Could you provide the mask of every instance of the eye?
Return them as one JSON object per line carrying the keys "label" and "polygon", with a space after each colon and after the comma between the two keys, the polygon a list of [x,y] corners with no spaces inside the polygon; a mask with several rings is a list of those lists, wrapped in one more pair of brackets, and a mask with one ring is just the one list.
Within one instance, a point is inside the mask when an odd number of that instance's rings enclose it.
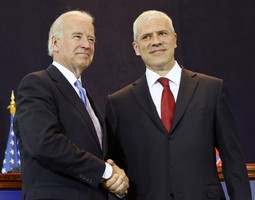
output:
{"label": "eye", "polygon": [[152,37],[149,35],[144,35],[143,37],[142,35],[142,40],[148,40]]}
{"label": "eye", "polygon": [[159,32],[159,35],[163,36],[168,35],[168,33],[164,31],[160,31],[162,32]]}
{"label": "eye", "polygon": [[96,43],[95,42],[95,38],[93,37],[89,37],[87,38],[89,43],[92,44]]}
{"label": "eye", "polygon": [[81,35],[74,35],[74,38],[77,39],[81,39]]}

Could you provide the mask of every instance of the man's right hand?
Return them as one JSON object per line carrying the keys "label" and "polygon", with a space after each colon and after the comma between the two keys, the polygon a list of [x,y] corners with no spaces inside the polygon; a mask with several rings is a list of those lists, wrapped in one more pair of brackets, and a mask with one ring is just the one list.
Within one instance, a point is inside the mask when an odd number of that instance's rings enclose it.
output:
{"label": "man's right hand", "polygon": [[103,186],[109,191],[115,194],[115,195],[122,196],[122,195],[127,193],[127,189],[129,188],[129,180],[125,173],[123,169],[119,168],[114,162],[113,160],[109,159],[108,158],[107,163],[111,165],[113,169],[111,177],[108,179],[103,181]]}

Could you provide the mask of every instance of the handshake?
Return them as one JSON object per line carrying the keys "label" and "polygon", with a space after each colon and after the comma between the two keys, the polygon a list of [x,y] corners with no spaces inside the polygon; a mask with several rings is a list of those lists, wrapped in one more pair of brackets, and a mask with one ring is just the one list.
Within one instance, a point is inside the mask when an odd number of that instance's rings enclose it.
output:
{"label": "handshake", "polygon": [[113,170],[110,178],[103,181],[103,185],[105,189],[106,189],[110,192],[118,196],[118,197],[122,197],[126,195],[127,194],[127,190],[129,187],[129,180],[125,173],[123,169],[119,168],[114,162],[113,160],[109,159],[108,158],[107,163],[111,165]]}

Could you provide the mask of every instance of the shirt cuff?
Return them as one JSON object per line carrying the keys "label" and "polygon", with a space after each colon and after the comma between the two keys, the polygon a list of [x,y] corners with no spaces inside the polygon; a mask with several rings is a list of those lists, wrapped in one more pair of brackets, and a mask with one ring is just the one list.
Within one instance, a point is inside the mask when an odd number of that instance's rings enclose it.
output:
{"label": "shirt cuff", "polygon": [[112,173],[113,170],[111,165],[107,163],[106,164],[105,162],[106,166],[105,170],[102,176],[103,179],[109,179],[111,177]]}

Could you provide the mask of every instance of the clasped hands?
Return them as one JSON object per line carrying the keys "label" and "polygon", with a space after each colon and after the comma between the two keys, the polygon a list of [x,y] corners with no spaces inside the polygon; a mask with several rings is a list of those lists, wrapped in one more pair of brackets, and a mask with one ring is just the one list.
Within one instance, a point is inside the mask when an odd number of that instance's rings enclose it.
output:
{"label": "clasped hands", "polygon": [[113,170],[112,173],[111,177],[108,179],[103,181],[103,186],[110,192],[120,197],[126,194],[129,187],[129,180],[125,173],[123,169],[119,168],[114,162],[113,160],[109,159],[108,158],[107,163],[111,165]]}

